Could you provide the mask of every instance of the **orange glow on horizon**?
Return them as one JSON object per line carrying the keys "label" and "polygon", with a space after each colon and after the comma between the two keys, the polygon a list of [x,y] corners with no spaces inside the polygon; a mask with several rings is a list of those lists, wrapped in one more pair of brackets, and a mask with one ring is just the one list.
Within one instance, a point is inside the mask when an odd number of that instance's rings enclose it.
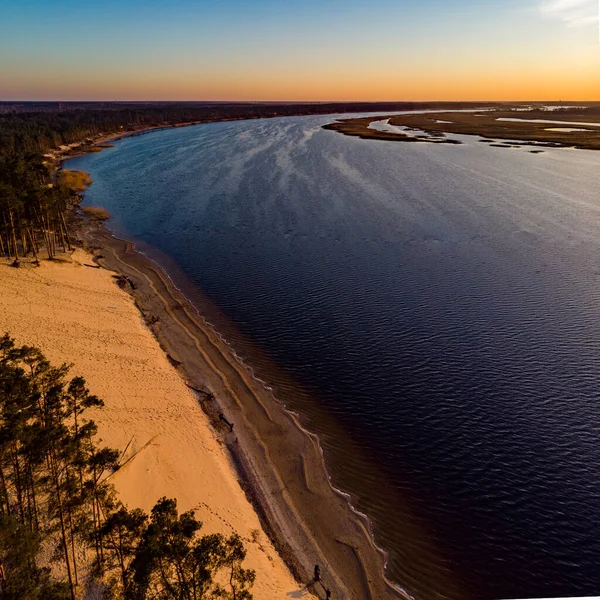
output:
{"label": "orange glow on horizon", "polygon": [[426,0],[338,0],[293,2],[226,0],[218,3],[199,0],[172,0],[171,10],[164,10],[163,1],[108,0],[98,3],[68,1],[69,10],[57,11],[56,5],[67,1],[7,0],[0,9],[5,31],[0,40],[0,99],[103,100],[331,101],[600,100],[600,59],[596,0],[491,0],[487,2]]}
{"label": "orange glow on horizon", "polygon": [[204,100],[233,101],[324,101],[459,101],[496,100],[500,101],[559,100],[600,101],[600,79],[596,73],[534,70],[517,73],[460,73],[436,72],[404,74],[394,83],[388,73],[373,72],[350,75],[345,73],[317,74],[307,77],[291,74],[278,76],[268,75],[240,74],[224,76],[197,76],[190,74],[119,76],[109,73],[92,79],[85,77],[64,78],[59,82],[52,74],[41,74],[27,82],[21,81],[3,86],[2,95],[15,98],[79,100],[146,100],[185,101]]}

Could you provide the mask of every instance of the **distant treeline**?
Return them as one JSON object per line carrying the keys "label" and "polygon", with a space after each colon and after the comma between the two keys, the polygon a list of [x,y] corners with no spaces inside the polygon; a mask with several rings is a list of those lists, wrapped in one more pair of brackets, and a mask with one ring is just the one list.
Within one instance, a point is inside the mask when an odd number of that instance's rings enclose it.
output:
{"label": "distant treeline", "polygon": [[[52,258],[57,248],[68,248],[68,235],[64,212],[76,199],[77,190],[70,189],[66,183],[58,181],[52,164],[44,164],[44,154],[61,146],[77,143],[92,144],[99,136],[150,128],[198,122],[212,122],[222,120],[263,118],[281,116],[334,114],[364,112],[384,112],[443,109],[452,110],[488,107],[506,107],[506,103],[419,103],[415,102],[353,103],[346,102],[328,103],[167,103],[106,103],[102,102],[80,103],[13,103],[0,103],[0,253],[15,258],[14,264],[18,265],[18,256],[36,252],[40,244],[48,249],[48,256]],[[593,115],[600,113],[599,105],[595,104],[588,108],[575,110]]]}
{"label": "distant treeline", "polygon": [[83,379],[78,377],[68,380],[68,366],[53,367],[36,348],[16,345],[8,336],[0,336],[0,600],[76,600],[95,588],[94,597],[133,600],[198,600],[211,598],[250,600],[255,573],[242,567],[245,551],[241,538],[236,533],[227,538],[219,534],[198,535],[201,525],[192,511],[178,515],[176,501],[163,498],[157,502],[149,515],[139,509],[130,510],[118,501],[108,479],[116,470],[127,467],[128,460],[117,450],[98,447],[96,440],[97,426],[85,416],[88,409],[102,407],[102,400],[90,394]]}
{"label": "distant treeline", "polygon": [[[308,115],[365,112],[389,112],[405,110],[462,109],[488,107],[506,107],[506,103],[458,102],[438,102],[434,103],[414,102],[360,103],[338,102],[331,103],[151,103],[0,103],[0,152],[41,153],[64,144],[82,141],[91,136],[146,127],[232,119],[264,118],[278,116]],[[575,110],[600,114],[600,105],[594,104],[585,108],[579,107]]]}
{"label": "distant treeline", "polygon": [[76,143],[91,143],[100,136],[149,128],[199,122],[209,122],[223,120],[368,111],[389,111],[452,107],[457,108],[473,106],[469,104],[377,103],[291,104],[156,103],[152,104],[70,103],[0,103],[0,234],[0,254],[13,258],[14,266],[19,266],[19,257],[30,255],[37,261],[39,248],[43,246],[49,259],[53,258],[58,249],[68,250],[70,246],[65,210],[77,202],[79,188],[70,186],[68,180],[57,176],[55,164],[44,159],[44,154],[61,146]]}
{"label": "distant treeline", "polygon": [[105,133],[133,130],[143,127],[164,126],[194,122],[207,122],[230,119],[244,119],[283,116],[327,114],[354,112],[414,110],[424,109],[481,107],[481,103],[404,103],[391,103],[261,104],[195,104],[191,103],[147,105],[131,104],[127,105],[117,104],[107,107],[92,103],[87,108],[85,104],[67,105],[59,111],[56,103],[51,103],[55,110],[40,110],[42,105],[32,105],[38,109],[31,112],[7,112],[0,115],[0,151],[35,152],[41,153],[64,144],[82,141],[89,137]]}

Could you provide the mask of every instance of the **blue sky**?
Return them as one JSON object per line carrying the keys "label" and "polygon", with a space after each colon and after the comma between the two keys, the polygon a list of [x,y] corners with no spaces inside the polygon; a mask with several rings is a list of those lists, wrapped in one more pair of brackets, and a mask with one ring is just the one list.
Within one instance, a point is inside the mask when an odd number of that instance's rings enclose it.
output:
{"label": "blue sky", "polygon": [[211,99],[335,100],[499,98],[509,93],[522,97],[577,97],[599,96],[598,0],[369,0],[274,1],[138,0],[77,1],[73,0],[2,0],[0,7],[0,99],[30,98]]}

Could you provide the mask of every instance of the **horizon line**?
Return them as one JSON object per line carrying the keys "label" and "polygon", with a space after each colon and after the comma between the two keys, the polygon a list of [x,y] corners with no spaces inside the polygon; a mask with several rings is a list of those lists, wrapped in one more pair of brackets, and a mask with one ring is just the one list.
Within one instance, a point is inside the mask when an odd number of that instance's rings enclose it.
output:
{"label": "horizon line", "polygon": [[557,99],[549,98],[545,99],[524,99],[502,100],[489,99],[463,100],[443,100],[439,99],[431,100],[239,100],[229,99],[225,100],[185,99],[169,100],[153,99],[117,100],[95,99],[0,99],[0,103],[79,103],[98,103],[117,104],[140,103],[210,103],[263,104],[389,104],[412,103],[479,103],[483,102],[504,104],[511,103],[543,103],[552,102],[560,104],[571,103],[581,104],[586,103],[600,103],[600,98],[596,100]]}

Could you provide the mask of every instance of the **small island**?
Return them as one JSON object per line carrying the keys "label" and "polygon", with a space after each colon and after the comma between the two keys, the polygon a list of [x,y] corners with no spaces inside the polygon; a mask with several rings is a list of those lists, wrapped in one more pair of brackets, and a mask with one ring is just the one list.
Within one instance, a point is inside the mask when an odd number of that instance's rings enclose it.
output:
{"label": "small island", "polygon": [[[600,150],[600,110],[596,107],[575,107],[553,110],[539,106],[529,109],[508,109],[462,112],[439,112],[396,114],[345,119],[325,125],[324,129],[336,131],[349,136],[386,141],[444,143],[461,144],[459,140],[447,138],[447,134],[480,136],[491,143],[500,140],[507,140],[512,143],[503,143],[501,147],[524,145],[548,147],[568,147],[581,149]],[[401,133],[372,128],[372,123],[386,121],[391,127],[405,128]]]}

